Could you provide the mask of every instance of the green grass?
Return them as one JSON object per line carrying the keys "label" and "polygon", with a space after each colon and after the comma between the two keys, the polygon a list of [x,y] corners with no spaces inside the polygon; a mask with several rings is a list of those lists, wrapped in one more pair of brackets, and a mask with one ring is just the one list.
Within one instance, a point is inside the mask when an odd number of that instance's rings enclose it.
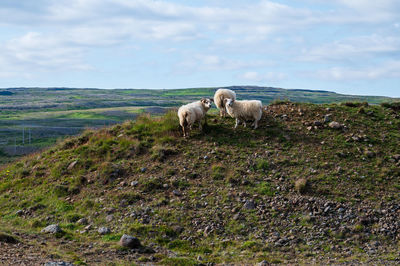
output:
{"label": "green grass", "polygon": [[[176,113],[172,111],[163,116],[154,117],[143,114],[134,122],[130,121],[100,130],[87,130],[82,135],[61,141],[44,152],[25,157],[0,169],[0,228],[11,228],[9,232],[23,232],[41,240],[41,229],[48,224],[59,223],[65,233],[56,236],[46,235],[48,241],[54,241],[61,259],[76,256],[76,261],[94,258],[82,252],[91,243],[94,250],[104,250],[112,259],[123,258],[129,251],[118,246],[118,241],[123,233],[140,238],[143,248],[135,259],[135,263],[146,262],[158,264],[239,263],[257,263],[264,259],[281,263],[312,263],[328,263],[329,257],[351,261],[351,257],[343,250],[355,250],[369,241],[368,235],[376,237],[389,252],[376,255],[390,259],[399,246],[378,230],[382,224],[361,225],[358,219],[343,219],[338,223],[338,215],[329,216],[341,207],[358,217],[362,217],[364,209],[372,210],[379,206],[386,206],[399,201],[399,167],[392,160],[393,154],[399,154],[397,126],[393,126],[397,119],[390,109],[379,106],[364,107],[366,112],[373,111],[375,116],[363,116],[354,105],[319,105],[282,102],[269,106],[270,113],[265,114],[258,130],[247,128],[232,129],[234,121],[230,118],[222,119],[215,115],[209,115],[209,125],[204,132],[194,129],[190,138],[182,138]],[[346,124],[347,130],[341,131],[323,127],[310,131],[304,123],[314,122],[327,112],[329,107],[334,119]],[[310,184],[304,195],[296,192],[295,182],[305,176]],[[98,235],[96,229],[102,226],[112,228],[112,233],[105,236]],[[93,227],[85,232],[85,225],[76,224],[80,218],[88,218]],[[361,132],[368,136],[368,141],[353,141],[352,136]],[[243,206],[247,200],[253,201],[257,208],[249,210]],[[277,232],[280,239],[287,239],[289,244],[275,245]],[[364,149],[373,149],[376,157],[366,158]],[[327,215],[323,213],[326,201],[333,204]],[[289,114],[290,120],[281,119],[281,114]],[[105,221],[108,214],[114,215],[113,221]],[[303,116],[298,115],[298,108],[303,110]],[[367,259],[366,254],[360,254],[360,259]],[[318,239],[309,239],[311,235],[317,235]],[[107,260],[106,256],[98,255],[101,259]],[[67,240],[69,245],[60,245]],[[363,207],[359,210],[360,201]]]}

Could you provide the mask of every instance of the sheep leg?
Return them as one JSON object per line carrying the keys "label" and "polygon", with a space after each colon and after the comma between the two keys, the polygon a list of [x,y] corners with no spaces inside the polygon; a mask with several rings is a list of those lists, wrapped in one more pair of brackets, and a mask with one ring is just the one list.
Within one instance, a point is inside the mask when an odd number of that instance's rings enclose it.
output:
{"label": "sheep leg", "polygon": [[183,126],[182,125],[183,137],[187,137],[187,127]]}
{"label": "sheep leg", "polygon": [[237,118],[236,117],[236,122],[234,128],[235,129],[236,129],[240,122],[241,121]]}
{"label": "sheep leg", "polygon": [[254,124],[254,129],[257,129],[258,127],[258,120],[254,120],[256,121],[252,124]]}

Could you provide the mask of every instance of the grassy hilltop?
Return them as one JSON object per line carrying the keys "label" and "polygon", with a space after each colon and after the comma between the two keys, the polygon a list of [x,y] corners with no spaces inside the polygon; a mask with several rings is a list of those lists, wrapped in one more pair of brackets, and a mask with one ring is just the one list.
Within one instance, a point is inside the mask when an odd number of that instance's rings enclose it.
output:
{"label": "grassy hilltop", "polygon": [[[87,89],[59,88],[9,88],[0,90],[0,164],[12,161],[22,156],[55,144],[57,140],[67,136],[79,134],[87,128],[99,128],[133,119],[138,115],[144,112],[154,114],[161,114],[165,112],[166,108],[175,107],[185,103],[197,100],[202,97],[212,97],[217,88],[200,88],[165,90],[133,89],[118,89],[108,90],[85,88]],[[285,99],[297,102],[320,103],[327,103],[353,101],[368,102],[372,104],[395,101],[395,99],[385,97],[344,95],[325,91],[297,90],[289,90],[277,88],[248,86],[234,86],[229,88],[234,89],[240,99],[261,99],[265,105],[277,99],[283,100]]]}
{"label": "grassy hilltop", "polygon": [[[264,111],[259,130],[240,127],[233,131],[234,119],[209,115],[207,127],[201,132],[194,130],[190,138],[182,139],[175,111],[154,119],[147,115],[139,116],[135,122],[128,122],[99,130],[88,130],[76,137],[71,137],[43,152],[31,155],[0,169],[0,242],[13,242],[5,239],[14,239],[31,248],[31,261],[63,260],[84,264],[105,264],[113,262],[118,265],[147,262],[171,265],[192,265],[212,263],[256,263],[264,261],[270,263],[356,263],[399,264],[400,240],[400,116],[397,104],[373,105],[357,103],[318,105],[283,101],[269,105]],[[125,233],[139,238],[144,248],[131,250],[119,246],[118,241]],[[63,231],[53,235],[40,232],[49,224],[59,224]],[[4,255],[16,244],[8,243],[0,247]],[[99,227],[108,227],[110,232],[101,236],[98,231]],[[25,259],[22,254],[19,263]]]}

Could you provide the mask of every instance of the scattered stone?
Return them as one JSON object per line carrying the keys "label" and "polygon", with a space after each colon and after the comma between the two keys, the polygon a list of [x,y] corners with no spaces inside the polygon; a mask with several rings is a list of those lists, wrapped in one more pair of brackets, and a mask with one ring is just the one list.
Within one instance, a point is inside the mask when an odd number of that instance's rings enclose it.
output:
{"label": "scattered stone", "polygon": [[120,239],[119,244],[124,247],[132,248],[133,249],[142,247],[139,239],[135,237],[128,235],[124,234]]}
{"label": "scattered stone", "polygon": [[268,266],[271,264],[267,262],[269,261],[264,260],[260,262],[256,265],[259,266]]}
{"label": "scattered stone", "polygon": [[183,194],[181,192],[177,190],[173,190],[173,194],[176,196],[180,196]]}
{"label": "scattered stone", "polygon": [[22,210],[18,210],[18,212],[17,210],[15,214],[18,216],[22,216],[24,213],[24,211]]}
{"label": "scattered stone", "polygon": [[400,154],[396,154],[392,156],[394,160],[399,161],[400,161]]}
{"label": "scattered stone", "polygon": [[308,183],[307,179],[303,178],[299,178],[301,179],[296,180],[295,185],[295,189],[298,193],[303,194],[305,193],[307,189]]}
{"label": "scattered stone", "polygon": [[314,126],[317,126],[318,127],[323,125],[324,124],[320,121],[314,121],[313,125],[314,123]]}
{"label": "scattered stone", "polygon": [[236,213],[233,217],[234,220],[238,220],[240,217],[240,212],[238,213]]}
{"label": "scattered stone", "polygon": [[59,225],[57,224],[54,224],[50,225],[46,227],[41,230],[42,233],[49,233],[54,234],[63,232]]}
{"label": "scattered stone", "polygon": [[137,181],[132,181],[130,185],[135,187],[136,186],[140,183]]}
{"label": "scattered stone", "polygon": [[244,205],[244,208],[247,209],[252,210],[256,208],[256,207],[253,201],[251,201],[247,200]]}
{"label": "scattered stone", "polygon": [[0,243],[8,243],[13,244],[18,243],[17,239],[10,235],[4,234],[5,233],[0,233]]}
{"label": "scattered stone", "polygon": [[147,171],[147,168],[145,167],[143,167],[139,170],[143,173]]}
{"label": "scattered stone", "polygon": [[46,266],[74,266],[74,264],[67,262],[60,261],[58,262],[47,262],[43,265]]}
{"label": "scattered stone", "polygon": [[366,152],[365,150],[365,155],[369,158],[371,158],[375,157],[376,153],[375,155],[375,152],[367,150]]}
{"label": "scattered stone", "polygon": [[101,227],[98,229],[98,233],[101,235],[105,235],[111,233],[111,230],[107,227]]}
{"label": "scattered stone", "polygon": [[324,123],[328,123],[332,121],[332,114],[328,114],[324,116]]}
{"label": "scattered stone", "polygon": [[84,230],[88,231],[88,230],[92,229],[93,225],[92,227],[92,224],[87,225],[84,229]]}
{"label": "scattered stone", "polygon": [[86,218],[82,218],[78,220],[77,223],[79,225],[87,225],[88,224],[88,220]]}
{"label": "scattered stone", "polygon": [[76,160],[77,161],[73,161],[67,168],[67,170],[69,170],[73,169],[75,165],[76,165],[78,161]]}
{"label": "scattered stone", "polygon": [[111,215],[107,215],[105,219],[106,221],[107,222],[111,222],[114,218],[114,216],[110,214]]}
{"label": "scattered stone", "polygon": [[339,123],[335,121],[333,121],[329,123],[329,127],[333,129],[341,129],[342,127],[343,126]]}

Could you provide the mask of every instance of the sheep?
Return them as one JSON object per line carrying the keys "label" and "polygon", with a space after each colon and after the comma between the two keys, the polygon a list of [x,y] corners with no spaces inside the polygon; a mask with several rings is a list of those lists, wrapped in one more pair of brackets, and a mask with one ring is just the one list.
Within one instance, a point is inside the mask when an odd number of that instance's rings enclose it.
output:
{"label": "sheep", "polygon": [[228,98],[235,100],[236,100],[236,94],[234,91],[227,89],[219,89],[215,92],[214,97],[214,102],[216,106],[220,111],[220,115],[221,117],[225,117],[226,115],[226,111],[225,104],[224,100]]}
{"label": "sheep", "polygon": [[201,121],[204,117],[205,125],[206,123],[206,114],[209,109],[210,109],[213,99],[203,98],[199,101],[194,102],[181,106],[178,110],[178,114],[180,126],[182,127],[184,137],[188,137],[189,136],[188,131],[188,129],[192,129],[193,124],[196,122],[200,123],[199,124],[199,129],[201,130],[202,129],[202,125]]}
{"label": "sheep", "polygon": [[246,120],[254,120],[253,125],[255,130],[258,126],[258,122],[262,116],[262,105],[261,101],[257,100],[248,100],[238,101],[230,99],[225,99],[225,105],[228,113],[232,118],[236,118],[236,123],[234,127],[236,129],[239,123],[243,122],[244,127],[246,127]]}

